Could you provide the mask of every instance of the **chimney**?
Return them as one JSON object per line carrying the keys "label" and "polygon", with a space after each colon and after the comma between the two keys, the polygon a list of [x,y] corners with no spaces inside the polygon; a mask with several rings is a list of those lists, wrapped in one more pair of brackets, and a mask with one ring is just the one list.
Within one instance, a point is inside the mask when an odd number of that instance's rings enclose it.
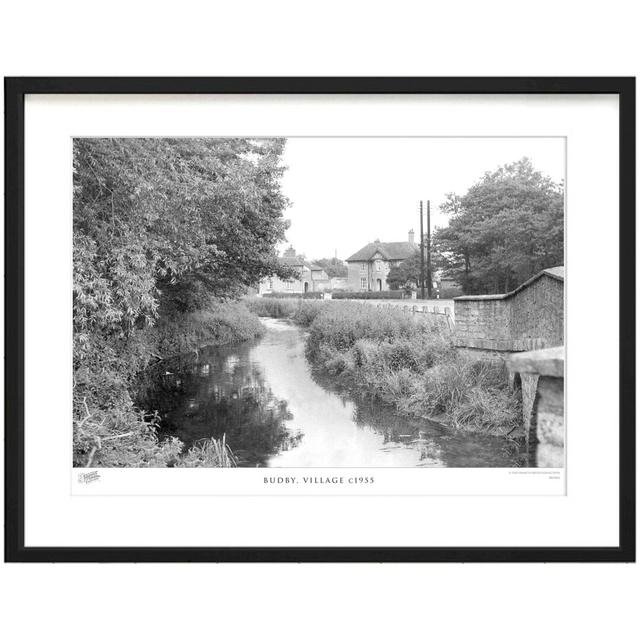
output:
{"label": "chimney", "polygon": [[412,228],[408,233],[408,242],[413,244],[414,242],[414,231]]}

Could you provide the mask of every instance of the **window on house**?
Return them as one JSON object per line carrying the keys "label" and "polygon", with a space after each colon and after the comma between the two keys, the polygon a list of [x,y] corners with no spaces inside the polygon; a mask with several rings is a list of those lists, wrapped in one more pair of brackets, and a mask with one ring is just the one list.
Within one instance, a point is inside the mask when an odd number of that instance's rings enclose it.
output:
{"label": "window on house", "polygon": [[364,272],[365,270],[365,268],[366,266],[364,262],[362,263],[361,264],[361,272]]}
{"label": "window on house", "polygon": [[365,290],[367,285],[367,281],[366,278],[362,278],[361,277],[360,282],[361,289]]}
{"label": "window on house", "polygon": [[268,280],[268,284],[267,285],[270,290],[273,288],[273,281],[270,277]]}
{"label": "window on house", "polygon": [[377,260],[375,261],[376,271],[379,272],[380,272],[382,268],[382,262],[381,260]]}
{"label": "window on house", "polygon": [[292,289],[293,282],[291,281],[287,281],[286,284],[286,289],[290,290],[291,289]]}

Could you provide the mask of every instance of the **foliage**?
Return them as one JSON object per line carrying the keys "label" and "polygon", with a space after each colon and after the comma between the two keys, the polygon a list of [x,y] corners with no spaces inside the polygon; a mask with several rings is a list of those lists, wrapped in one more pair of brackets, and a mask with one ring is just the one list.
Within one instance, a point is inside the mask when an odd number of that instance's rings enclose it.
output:
{"label": "foliage", "polygon": [[297,324],[304,327],[309,327],[317,317],[327,309],[327,305],[333,304],[329,302],[311,301],[302,301],[296,308],[291,317],[292,321]]}
{"label": "foliage", "polygon": [[431,318],[418,320],[398,309],[382,308],[342,303],[325,307],[311,324],[307,344],[307,354],[314,365],[371,395],[395,406],[400,412],[419,417],[441,416],[454,428],[496,435],[507,436],[519,425],[521,413],[519,397],[509,389],[503,364],[471,358],[460,353],[451,345],[450,332]]}
{"label": "foliage", "polygon": [[392,290],[396,290],[409,287],[412,288],[419,288],[421,277],[421,258],[419,252],[402,261],[400,264],[392,266],[389,271],[386,280]]}
{"label": "foliage", "polygon": [[247,312],[246,306],[239,302],[229,302],[212,304],[210,308],[186,313],[177,313],[162,315],[153,327],[148,331],[149,339],[154,346],[154,353],[163,358],[193,351],[204,345],[221,345],[253,339],[264,334],[264,328],[256,315]]}
{"label": "foliage", "polygon": [[251,312],[261,317],[282,318],[291,318],[301,301],[287,298],[271,297],[262,297],[245,298],[244,303]]}
{"label": "foliage", "polygon": [[226,442],[226,437],[224,434],[221,439],[210,438],[202,440],[194,444],[189,450],[186,455],[178,460],[176,466],[183,467],[237,467],[237,459]]}
{"label": "foliage", "polygon": [[280,140],[212,139],[110,139],[77,139],[74,143],[74,320],[77,331],[100,329],[125,333],[142,324],[150,324],[156,319],[160,295],[179,311],[199,309],[208,298],[204,292],[220,297],[232,296],[278,270],[275,245],[283,240],[286,227],[282,214],[287,202],[280,192],[279,182],[283,169],[279,164],[284,142]]}
{"label": "foliage", "polygon": [[403,312],[401,308],[385,308],[346,302],[328,306],[326,310],[318,316],[311,326],[307,344],[307,352],[313,360],[322,347],[343,351],[351,349],[357,341],[362,339],[388,343],[425,334],[436,333],[440,331],[439,325],[433,324],[429,321],[423,322],[415,320],[410,314]]}
{"label": "foliage", "polygon": [[[177,439],[157,440],[157,417],[145,414],[136,408],[131,397],[139,369],[124,358],[129,351],[122,349],[118,352],[105,348],[105,352],[92,352],[93,365],[86,363],[76,370],[74,377],[74,466],[132,467],[137,466],[175,466],[184,448],[182,443]],[[256,316],[240,303],[218,303],[210,309],[184,314],[177,314],[175,318],[162,316],[155,326],[144,332],[144,343],[140,350],[147,355],[147,361],[164,356],[196,351],[202,345],[220,345],[247,340],[261,335],[264,329]],[[141,359],[132,357],[139,366]],[[132,337],[125,345],[134,342]]]}
{"label": "foliage", "polygon": [[350,291],[337,291],[332,294],[332,298],[336,300],[343,299],[402,299],[405,294],[401,291],[356,291],[358,292]]}
{"label": "foliage", "polygon": [[321,266],[330,278],[338,277],[339,278],[346,278],[348,270],[346,263],[335,257],[333,258],[327,258],[315,260],[314,261],[317,265]]}
{"label": "foliage", "polygon": [[463,294],[461,288],[457,287],[446,287],[438,290],[438,294],[440,299],[452,299],[459,296]]}
{"label": "foliage", "polygon": [[536,170],[526,157],[518,161],[487,173],[462,196],[449,193],[440,210],[450,215],[449,226],[436,230],[433,236],[434,267],[442,269],[445,275],[460,283],[465,293],[497,293],[511,290],[541,270],[564,263],[564,188]]}
{"label": "foliage", "polygon": [[299,299],[301,298],[306,299],[323,299],[323,292],[319,291],[314,291],[312,292],[297,293],[275,292],[265,292],[262,297],[273,298],[284,298]]}
{"label": "foliage", "polygon": [[315,367],[396,407],[400,412],[419,417],[443,416],[455,428],[497,435],[507,435],[519,424],[521,413],[519,397],[509,389],[504,364],[478,360],[459,353],[451,344],[451,334],[444,324],[429,316],[418,319],[397,307],[380,307],[352,302],[321,302],[255,298],[244,301],[258,315],[288,319],[309,329],[306,348],[307,356]]}
{"label": "foliage", "polygon": [[308,326],[322,310],[332,302],[302,300],[298,296],[298,300],[263,297],[261,298],[255,298],[248,298],[244,301],[249,310],[259,316],[280,319],[290,319],[302,326]]}
{"label": "foliage", "polygon": [[256,336],[260,331],[258,320],[248,315],[245,307],[225,303],[268,276],[290,277],[290,271],[278,263],[275,246],[284,239],[287,222],[281,217],[287,202],[280,189],[284,140],[156,138],[74,139],[73,154],[73,215],[74,437],[74,464],[99,464],[103,466],[144,466],[164,464],[177,453],[180,443],[158,443],[153,425],[134,408],[129,391],[137,372],[153,358],[163,357],[207,343],[217,344]]}

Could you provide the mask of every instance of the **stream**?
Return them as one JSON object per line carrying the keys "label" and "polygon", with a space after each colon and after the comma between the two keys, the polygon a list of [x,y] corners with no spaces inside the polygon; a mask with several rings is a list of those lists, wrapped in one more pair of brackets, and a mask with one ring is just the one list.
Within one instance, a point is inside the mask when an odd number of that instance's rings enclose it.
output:
{"label": "stream", "polygon": [[164,361],[147,372],[139,402],[146,408],[158,410],[160,417],[160,437],[176,436],[188,447],[201,439],[226,435],[226,441],[238,459],[238,467],[510,467],[523,463],[516,446],[502,438],[458,432],[433,421],[397,415],[388,405],[339,387],[332,378],[314,371],[305,356],[305,332],[288,321],[262,318],[267,331],[262,338],[238,344],[201,349],[197,359],[193,356]]}

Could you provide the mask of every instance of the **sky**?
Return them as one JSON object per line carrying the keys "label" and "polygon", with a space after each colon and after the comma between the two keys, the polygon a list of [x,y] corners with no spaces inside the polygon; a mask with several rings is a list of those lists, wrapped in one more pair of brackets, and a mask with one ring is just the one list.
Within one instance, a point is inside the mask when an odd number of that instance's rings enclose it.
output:
{"label": "sky", "polygon": [[282,162],[288,167],[282,179],[283,192],[292,202],[283,215],[292,222],[287,232],[287,243],[280,246],[281,250],[291,244],[297,252],[311,259],[336,257],[345,259],[369,242],[376,240],[386,242],[407,240],[409,230],[414,229],[419,238],[419,200],[423,200],[426,220],[426,201],[430,199],[432,227],[447,225],[447,217],[438,210],[448,192],[463,194],[487,172],[526,156],[530,158],[535,168],[558,182],[564,179],[565,167],[564,138],[288,138]]}

